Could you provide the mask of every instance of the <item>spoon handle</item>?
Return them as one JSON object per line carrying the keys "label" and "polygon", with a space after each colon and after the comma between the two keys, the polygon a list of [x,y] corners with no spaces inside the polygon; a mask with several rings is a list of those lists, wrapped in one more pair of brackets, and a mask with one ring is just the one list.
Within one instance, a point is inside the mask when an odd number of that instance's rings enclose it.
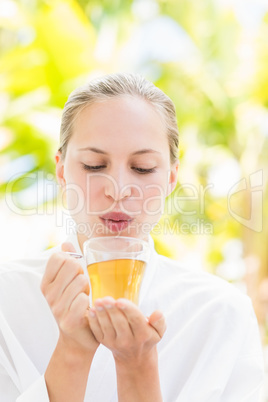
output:
{"label": "spoon handle", "polygon": [[64,252],[69,255],[70,255],[70,256],[78,259],[83,257],[81,254],[73,252]]}

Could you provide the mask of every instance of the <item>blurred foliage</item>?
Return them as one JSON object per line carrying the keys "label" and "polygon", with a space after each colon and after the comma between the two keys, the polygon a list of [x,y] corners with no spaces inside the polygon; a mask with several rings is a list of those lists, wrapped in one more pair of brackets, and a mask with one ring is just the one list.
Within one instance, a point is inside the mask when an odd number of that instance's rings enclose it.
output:
{"label": "blurred foliage", "polygon": [[[167,202],[167,210],[163,217],[161,236],[155,236],[157,249],[166,255],[177,259],[194,249],[198,250],[202,262],[209,271],[217,273],[217,267],[226,260],[225,247],[233,239],[240,239],[243,247],[243,258],[253,255],[257,256],[259,277],[268,276],[267,251],[267,194],[268,78],[267,60],[268,54],[268,8],[248,0],[240,10],[234,1],[206,0],[202,1],[176,0],[116,0],[112,1],[82,0],[2,0],[0,6],[0,196],[4,197],[7,187],[13,181],[12,191],[18,194],[28,186],[29,182],[17,179],[31,173],[41,171],[45,174],[54,174],[54,162],[53,155],[57,148],[61,110],[71,90],[97,74],[124,70],[142,73],[168,94],[176,106],[181,137],[180,159],[181,163],[178,186]],[[227,201],[229,189],[244,177],[249,185],[249,175],[259,170],[263,171],[263,184],[260,188],[263,192],[263,229],[254,229],[244,226],[230,214]],[[250,217],[252,204],[249,191],[243,191],[233,196],[235,211],[239,216]],[[176,235],[170,239],[170,230],[165,234],[167,217]],[[32,157],[23,159],[24,165],[13,163],[28,155]],[[253,6],[258,7],[259,13],[252,12]]]}

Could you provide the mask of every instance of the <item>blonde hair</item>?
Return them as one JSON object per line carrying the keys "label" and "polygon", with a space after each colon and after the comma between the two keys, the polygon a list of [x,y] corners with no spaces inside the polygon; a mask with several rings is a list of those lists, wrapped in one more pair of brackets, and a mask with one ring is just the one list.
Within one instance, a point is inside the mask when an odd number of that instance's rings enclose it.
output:
{"label": "blonde hair", "polygon": [[167,134],[170,151],[170,163],[172,164],[178,160],[178,154],[179,136],[176,115],[175,106],[169,97],[152,83],[140,75],[127,73],[119,73],[115,74],[110,74],[94,80],[81,87],[74,90],[70,95],[64,107],[61,124],[60,135],[60,146],[59,151],[61,151],[63,160],[65,157],[68,143],[72,133],[73,124],[79,113],[86,107],[97,102],[105,101],[113,97],[127,95],[138,97],[148,102],[161,114],[164,119],[165,125],[167,129]]}

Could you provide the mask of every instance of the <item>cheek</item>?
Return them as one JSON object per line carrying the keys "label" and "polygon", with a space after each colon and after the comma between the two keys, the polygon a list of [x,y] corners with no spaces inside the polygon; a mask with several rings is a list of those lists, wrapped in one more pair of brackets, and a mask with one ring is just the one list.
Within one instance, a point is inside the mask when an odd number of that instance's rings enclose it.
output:
{"label": "cheek", "polygon": [[167,181],[165,176],[162,175],[152,180],[152,182],[144,186],[143,190],[144,194],[143,207],[143,212],[148,215],[157,216],[163,212],[165,202],[167,187]]}
{"label": "cheek", "polygon": [[84,197],[90,202],[94,202],[96,199],[100,199],[103,193],[103,188],[102,178],[98,176],[95,176],[97,177],[87,175],[84,182],[84,186],[83,191],[84,189]]}
{"label": "cheek", "polygon": [[76,169],[75,166],[72,168],[66,169],[66,173],[65,176],[66,180],[66,184],[63,195],[67,203],[67,207],[72,215],[76,215],[80,213],[87,208],[87,205],[91,205],[95,198],[97,198],[98,189],[99,185],[97,180],[93,181],[95,182],[91,184],[89,175],[84,171],[80,169]]}
{"label": "cheek", "polygon": [[85,203],[84,194],[82,187],[77,183],[76,184],[68,183],[65,187],[63,194],[63,198],[66,200],[67,208],[71,214],[71,215],[75,215],[82,211],[84,208]]}
{"label": "cheek", "polygon": [[151,187],[145,190],[144,196],[143,207],[143,212],[148,215],[152,215],[152,216],[161,214],[163,211],[165,200],[165,193],[164,188],[158,185],[151,185]]}

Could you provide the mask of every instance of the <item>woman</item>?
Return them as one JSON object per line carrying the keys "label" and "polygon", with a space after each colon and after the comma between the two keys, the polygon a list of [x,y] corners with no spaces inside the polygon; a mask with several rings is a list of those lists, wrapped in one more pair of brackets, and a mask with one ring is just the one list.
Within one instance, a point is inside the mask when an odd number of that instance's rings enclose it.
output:
{"label": "woman", "polygon": [[[76,232],[60,247],[47,252],[35,260],[13,263],[1,269],[0,294],[0,345],[0,401],[73,401],[182,402],[257,401],[262,383],[262,357],[256,320],[249,298],[243,295],[222,280],[206,273],[194,273],[155,252],[149,233],[160,218],[165,199],[176,186],[178,166],[177,156],[178,136],[174,106],[169,98],[156,87],[139,76],[128,74],[114,74],[94,81],[72,93],[64,108],[61,130],[61,144],[56,156],[56,171],[58,180],[63,189],[70,214],[76,225]],[[84,241],[89,237],[113,235],[130,236],[150,240],[151,258],[145,273],[138,307],[124,299],[115,300],[110,297],[97,300],[93,308],[89,309],[89,285],[84,262],[71,257],[66,251],[81,253]],[[19,301],[15,308],[14,297]]]}

